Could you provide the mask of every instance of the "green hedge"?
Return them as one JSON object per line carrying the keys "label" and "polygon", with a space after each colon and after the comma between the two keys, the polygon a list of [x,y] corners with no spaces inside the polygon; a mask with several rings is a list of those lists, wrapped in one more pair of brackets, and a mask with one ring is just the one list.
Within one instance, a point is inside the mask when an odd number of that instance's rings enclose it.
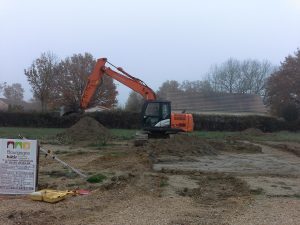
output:
{"label": "green hedge", "polygon": [[[60,128],[66,128],[71,126],[77,122],[81,117],[87,114],[82,115],[78,114],[73,114],[66,116],[60,116],[56,113],[38,113],[16,112],[0,112],[0,127],[37,127]],[[109,128],[115,128],[136,129],[140,128],[139,121],[140,123],[140,115],[137,113],[133,113],[117,110],[119,111],[110,111],[98,113],[89,113],[88,115],[95,118],[98,121],[105,126]]]}
{"label": "green hedge", "polygon": [[[289,130],[293,131],[300,130],[300,121],[292,122],[284,122],[273,117],[263,116],[244,116],[222,115],[194,115],[195,130],[218,131],[240,131],[249,128],[257,128],[263,131],[270,132],[282,130]],[[61,117],[57,114],[53,113],[34,113],[0,112],[0,127],[37,127],[60,128],[66,128],[71,126],[79,120],[83,115],[76,114],[63,117]],[[89,114],[106,127],[111,128],[140,129],[141,114],[133,113],[120,110],[116,111],[110,111],[93,113]]]}
{"label": "green hedge", "polygon": [[57,114],[53,113],[37,113],[17,112],[0,112],[0,126],[5,127],[40,127],[59,128],[63,128],[68,127],[75,123],[79,120],[79,116],[73,115],[66,117],[61,117]]}
{"label": "green hedge", "polygon": [[286,122],[277,119],[277,118],[266,116],[260,116],[250,115],[246,116],[224,115],[193,115],[195,126],[195,130],[218,131],[240,131],[244,130],[248,128],[257,128],[261,130],[266,132],[270,132],[282,130],[297,130],[300,128],[299,124],[295,126],[294,124],[290,124]]}

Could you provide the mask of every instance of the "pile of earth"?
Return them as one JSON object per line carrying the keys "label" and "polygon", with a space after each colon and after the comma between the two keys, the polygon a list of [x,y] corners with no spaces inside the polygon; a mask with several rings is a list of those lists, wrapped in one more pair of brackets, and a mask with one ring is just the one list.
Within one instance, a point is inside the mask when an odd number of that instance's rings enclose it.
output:
{"label": "pile of earth", "polygon": [[196,136],[192,136],[184,135],[177,134],[169,139],[152,140],[143,148],[146,148],[150,152],[152,156],[157,157],[160,155],[169,155],[182,157],[187,156],[192,156],[213,155],[217,155],[217,151],[206,141]]}
{"label": "pile of earth", "polygon": [[222,152],[248,153],[262,153],[261,147],[250,143],[246,143],[241,141],[231,140],[214,140],[201,138],[197,136],[193,135],[182,135],[178,134],[168,139],[150,140],[148,144],[143,147],[149,154],[154,160],[160,158],[161,160],[161,156],[174,156],[182,158],[186,158],[187,157],[191,159],[196,156],[212,155],[216,155]]}
{"label": "pile of earth", "polygon": [[248,142],[238,141],[234,139],[226,139],[224,140],[209,140],[208,143],[215,149],[219,151],[227,152],[242,153],[262,153],[262,148],[259,146]]}
{"label": "pile of earth", "polygon": [[256,128],[249,128],[244,130],[243,129],[242,134],[243,134],[255,136],[259,136],[264,134],[260,129]]}
{"label": "pile of earth", "polygon": [[65,143],[70,144],[75,142],[78,143],[87,143],[100,144],[104,144],[110,139],[111,135],[108,129],[103,126],[103,125],[93,118],[91,117],[83,117],[75,124],[69,128],[64,131],[64,132],[57,135],[58,139],[63,143]]}

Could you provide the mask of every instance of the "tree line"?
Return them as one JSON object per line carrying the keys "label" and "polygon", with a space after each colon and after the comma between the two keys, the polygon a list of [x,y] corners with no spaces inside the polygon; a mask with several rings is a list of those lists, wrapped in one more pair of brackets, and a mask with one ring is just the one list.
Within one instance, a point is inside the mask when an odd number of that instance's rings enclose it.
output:
{"label": "tree line", "polygon": [[[212,66],[210,70],[202,80],[189,81],[187,80],[180,82],[174,80],[170,80],[163,82],[156,92],[159,99],[168,99],[168,93],[200,93],[203,95],[213,95],[217,93],[231,93],[254,94],[262,96],[266,105],[271,109],[272,114],[279,116],[283,116],[289,120],[297,119],[300,106],[299,88],[300,82],[300,48],[295,53],[286,57],[281,63],[280,67],[276,67],[266,60],[261,61],[249,59],[245,60],[238,60],[231,57],[223,63]],[[79,107],[81,97],[89,75],[93,70],[96,60],[90,53],[78,54],[74,54],[63,59],[59,59],[56,55],[50,52],[40,54],[24,72],[31,87],[34,98],[40,102],[43,111],[56,109],[60,106],[65,106],[71,110]],[[104,76],[100,86],[91,102],[90,106],[101,105],[110,108],[115,107],[117,103],[117,93],[116,86],[110,77]],[[19,102],[23,100],[24,94],[24,90],[20,83],[14,83],[10,85],[6,83],[0,83],[0,94],[2,93],[4,97],[13,102]],[[125,110],[130,111],[140,111],[143,99],[138,93],[131,92],[125,105]]]}
{"label": "tree line", "polygon": [[[231,58],[221,64],[214,65],[207,74],[204,79],[192,81],[186,80],[182,81],[181,83],[175,80],[169,80],[164,82],[158,89],[157,94],[159,99],[168,100],[168,94],[175,94],[179,96],[185,93],[199,93],[205,96],[211,96],[220,93],[225,93],[256,94],[261,96],[264,98],[266,91],[266,82],[268,77],[275,71],[275,67],[267,60],[262,61],[249,59],[240,61],[236,59]],[[143,99],[139,97],[137,93],[131,93],[126,104],[125,109],[134,111],[140,108],[136,103],[143,104]]]}
{"label": "tree line", "polygon": [[[187,93],[200,93],[205,96],[210,96],[215,94],[226,93],[254,94],[259,95],[263,98],[264,103],[269,107],[271,114],[284,118],[289,121],[298,120],[300,107],[300,48],[295,53],[286,57],[281,63],[279,67],[272,65],[269,61],[265,60],[261,61],[257,60],[239,60],[231,58],[221,64],[213,66],[204,79],[193,81],[186,80],[181,83],[175,80],[169,80],[162,83],[157,92],[158,98],[168,100],[168,93],[178,94]],[[139,111],[143,102],[143,98],[136,93],[131,92],[124,108],[130,111]]]}

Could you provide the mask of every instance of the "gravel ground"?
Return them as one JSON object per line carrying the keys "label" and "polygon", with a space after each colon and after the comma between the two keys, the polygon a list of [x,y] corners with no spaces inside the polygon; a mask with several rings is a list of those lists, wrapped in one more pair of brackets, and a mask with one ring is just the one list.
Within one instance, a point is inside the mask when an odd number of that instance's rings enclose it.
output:
{"label": "gravel ground", "polygon": [[231,225],[300,225],[300,199],[294,198],[274,198],[260,197],[253,202],[245,211],[237,213],[232,219],[227,222]]}
{"label": "gravel ground", "polygon": [[[141,152],[136,153],[129,145],[114,145],[101,150],[96,150],[66,146],[49,146],[49,149],[55,148],[60,157],[73,165],[86,172],[106,171],[107,175],[118,179],[109,180],[114,184],[105,188],[87,183],[76,178],[62,176],[66,172],[52,160],[41,159],[40,168],[40,185],[51,185],[55,188],[64,188],[80,183],[84,187],[92,190],[91,195],[72,197],[56,204],[51,204],[31,201],[25,197],[14,197],[0,196],[0,225],[81,225],[85,224],[96,225],[220,225],[300,225],[299,171],[300,171],[299,157],[288,152],[265,146],[262,154],[240,154],[228,153],[216,156],[204,156],[197,161],[184,162],[184,166],[201,167],[202,173],[192,173],[179,171],[183,173],[158,173],[149,169],[148,161]],[[247,194],[241,195],[241,189],[236,185],[240,179],[248,182],[244,186],[248,190]],[[226,176],[222,173],[218,174],[204,173],[204,171],[224,171],[233,175],[240,174],[239,178]],[[182,166],[176,159],[172,165],[177,169]],[[257,191],[256,195],[251,195],[249,189]],[[124,176],[119,176],[120,172]]]}

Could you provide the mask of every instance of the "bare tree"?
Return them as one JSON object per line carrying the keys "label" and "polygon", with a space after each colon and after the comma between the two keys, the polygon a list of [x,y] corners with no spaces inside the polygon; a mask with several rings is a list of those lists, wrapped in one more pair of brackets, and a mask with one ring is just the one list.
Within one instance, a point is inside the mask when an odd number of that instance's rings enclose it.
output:
{"label": "bare tree", "polygon": [[56,97],[54,90],[56,77],[58,72],[58,61],[56,56],[50,52],[42,53],[40,57],[35,60],[29,68],[24,70],[24,72],[31,87],[35,98],[39,99],[42,107],[42,111],[47,111],[47,105]]}
{"label": "bare tree", "polygon": [[241,64],[241,82],[240,89],[237,91],[240,93],[245,93],[256,94],[264,96],[266,79],[274,70],[274,68],[269,61],[263,61],[261,62],[257,60],[244,60]]}
{"label": "bare tree", "polygon": [[23,100],[24,96],[24,89],[23,89],[21,84],[19,83],[14,83],[11,85],[7,85],[4,89],[4,96],[9,100],[13,102],[21,102]]}
{"label": "bare tree", "polygon": [[214,66],[209,75],[208,81],[215,92],[238,93],[244,93],[264,95],[265,85],[266,79],[274,70],[274,68],[269,61],[262,61],[247,59],[249,60],[240,61],[231,58],[219,66],[218,65]]}
{"label": "bare tree", "polygon": [[187,93],[201,93],[205,95],[209,95],[213,93],[213,90],[210,84],[207,80],[202,81],[200,80],[192,81],[184,80],[180,85],[180,89]]}
{"label": "bare tree", "polygon": [[215,92],[221,92],[234,93],[239,88],[240,82],[240,63],[238,60],[230,58],[229,60],[222,64],[220,66],[216,65],[212,68],[210,73],[209,76],[209,83],[210,81],[212,87]]}
{"label": "bare tree", "polygon": [[[66,58],[59,63],[59,75],[56,81],[56,90],[58,103],[62,105],[66,106],[71,109],[75,109],[79,107],[81,98],[89,75],[90,75],[95,65],[96,61],[90,53],[83,54],[75,54],[72,56]],[[107,107],[115,106],[117,102],[116,98],[117,94],[116,86],[113,81],[110,77],[104,76],[101,81],[101,85],[99,86],[90,103],[89,106],[100,105]]]}
{"label": "bare tree", "polygon": [[4,90],[4,89],[6,86],[6,82],[2,82],[4,83],[0,83],[0,96]]}

